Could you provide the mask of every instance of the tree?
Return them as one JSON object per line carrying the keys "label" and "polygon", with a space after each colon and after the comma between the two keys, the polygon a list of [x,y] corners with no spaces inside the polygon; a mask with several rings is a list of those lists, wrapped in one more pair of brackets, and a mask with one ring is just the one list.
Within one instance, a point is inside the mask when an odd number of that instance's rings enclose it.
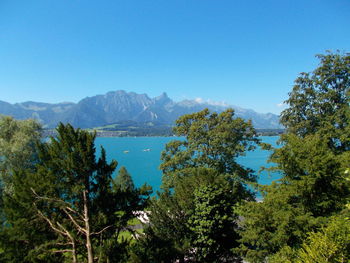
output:
{"label": "tree", "polygon": [[[92,236],[101,234],[113,226],[106,226],[100,229],[94,229],[90,219],[94,200],[97,190],[96,183],[103,182],[105,183],[99,186],[107,193],[111,183],[111,175],[117,165],[117,161],[113,161],[108,165],[105,161],[105,153],[103,150],[100,159],[96,162],[94,142],[95,136],[85,131],[79,130],[74,130],[73,126],[60,124],[57,129],[58,133],[57,138],[51,138],[50,144],[40,144],[39,153],[40,162],[37,166],[37,171],[31,176],[40,180],[46,179],[48,186],[46,189],[33,185],[31,189],[36,199],[35,204],[39,216],[49,224],[53,231],[60,236],[66,236],[67,242],[71,243],[71,250],[73,258],[73,263],[77,261],[76,243],[78,242],[77,237],[84,239],[88,261],[90,263],[94,261],[92,241]],[[51,210],[56,210],[60,211],[57,216]],[[66,252],[67,248],[60,251]],[[52,207],[48,211],[46,207]]]}
{"label": "tree", "polygon": [[[73,263],[84,258],[91,263],[96,261],[115,262],[119,259],[113,254],[118,251],[118,236],[121,230],[126,227],[126,223],[130,217],[135,217],[131,210],[143,208],[147,198],[142,198],[140,189],[129,189],[132,194],[128,199],[126,192],[121,193],[115,186],[112,175],[118,163],[113,160],[110,164],[106,160],[106,154],[103,148],[100,157],[96,160],[96,152],[94,144],[95,135],[79,129],[75,129],[70,125],[60,124],[57,129],[58,135],[47,143],[43,142],[38,145],[38,162],[34,170],[23,170],[14,174],[13,187],[13,195],[7,195],[4,199],[4,205],[6,210],[7,228],[12,233],[16,231],[22,236],[21,240],[14,240],[14,242],[35,243],[35,247],[30,249],[27,255],[23,255],[21,261],[37,261],[41,258],[44,262],[55,254],[53,261],[61,261],[68,260],[68,255]],[[43,237],[36,241],[37,235],[27,235],[28,232],[40,232],[40,227],[49,238]],[[37,222],[32,229],[25,230],[21,225],[28,223],[28,219]],[[141,192],[147,197],[149,191]],[[24,207],[27,213],[21,213]],[[121,202],[120,196],[124,196]]]}
{"label": "tree", "polygon": [[179,253],[174,245],[171,240],[162,238],[157,235],[153,232],[152,228],[144,228],[144,235],[138,239],[136,243],[133,244],[131,248],[130,257],[128,262],[135,263],[153,262],[154,263],[164,263],[173,262],[177,257]]}
{"label": "tree", "polygon": [[14,170],[32,168],[36,161],[37,156],[35,144],[41,140],[41,125],[34,120],[16,120],[8,116],[0,116],[0,172],[1,180],[10,180]]}
{"label": "tree", "polygon": [[235,214],[232,199],[233,197],[230,188],[224,185],[207,185],[196,189],[194,193],[194,210],[188,221],[189,227],[193,232],[193,239],[191,243],[193,250],[194,262],[236,262],[236,258],[231,249],[237,246],[238,237],[235,233],[237,219],[237,215]]}
{"label": "tree", "polygon": [[[268,257],[270,262],[271,256],[283,250],[285,251],[302,243],[306,236],[306,233],[313,230],[319,223],[315,217],[296,201],[299,189],[296,185],[292,187],[275,182],[270,186],[266,187],[266,192],[264,192],[264,198],[262,202],[248,202],[243,204],[239,209],[238,213],[241,217],[239,232],[241,236],[239,249],[237,249],[248,262],[255,263],[265,262]],[[284,259],[281,263],[288,261]]]}
{"label": "tree", "polygon": [[274,150],[269,160],[277,165],[271,169],[282,173],[282,179],[268,187],[263,187],[264,199],[262,203],[246,203],[240,213],[245,219],[242,223],[241,253],[251,262],[260,262],[268,259],[272,262],[279,262],[276,257],[293,257],[293,251],[301,245],[309,232],[315,231],[331,216],[340,212],[345,206],[350,193],[350,189],[342,174],[349,165],[350,159],[349,145],[350,139],[349,125],[350,121],[349,91],[350,85],[350,55],[331,54],[319,55],[320,66],[311,73],[304,73],[296,80],[295,85],[286,102],[289,107],[281,113],[281,122],[286,128],[286,133],[281,136],[280,141],[281,147]]}
{"label": "tree", "polygon": [[115,183],[116,187],[120,189],[120,191],[127,192],[129,192],[135,189],[135,188],[134,184],[130,175],[124,166],[122,166],[119,171],[117,178],[116,176]]}
{"label": "tree", "polygon": [[[175,182],[173,191],[165,190],[159,193],[158,199],[153,199],[149,208],[150,212],[149,216],[150,220],[150,225],[145,228],[145,236],[141,238],[136,246],[135,257],[144,262],[146,257],[151,262],[174,262],[177,260],[184,262],[194,257],[193,248],[194,233],[191,229],[190,217],[193,213],[195,208],[194,195],[195,189],[211,185],[225,185],[231,190],[233,189],[232,184],[227,181],[227,177],[219,175],[215,170],[201,167],[188,169],[186,176],[179,178]],[[230,192],[230,200],[236,197],[235,192]],[[230,211],[229,217],[233,216],[233,211]],[[226,231],[233,230],[226,228]],[[232,245],[230,242],[228,246]]]}
{"label": "tree", "polygon": [[[18,262],[20,258],[36,245],[36,241],[31,244],[20,242],[10,242],[14,239],[23,239],[23,234],[14,231],[10,231],[6,226],[7,220],[6,208],[3,200],[5,195],[9,196],[13,196],[13,177],[19,170],[26,169],[33,169],[38,159],[37,156],[37,150],[35,146],[41,139],[41,125],[34,120],[16,120],[8,116],[0,116],[0,260],[8,262],[12,262],[9,257],[13,257],[13,262]],[[35,232],[33,231],[27,235],[36,236],[36,240],[38,240],[42,237],[49,238],[47,234],[43,231]],[[24,224],[18,224],[18,228],[26,229],[31,228],[32,224],[36,224],[36,221],[30,221],[25,227]],[[26,207],[21,206],[19,212],[27,212]],[[6,245],[6,253],[1,253]],[[28,213],[26,216],[31,217]]]}
{"label": "tree", "polygon": [[322,263],[329,262],[333,263],[344,262],[350,262],[350,220],[340,216],[338,216],[331,219],[329,223],[318,232],[313,232],[309,233],[307,240],[302,244],[302,248],[299,249],[296,261],[298,263],[310,263],[317,262]]}
{"label": "tree", "polygon": [[[304,73],[295,81],[295,85],[286,103],[290,106],[281,113],[281,122],[287,129],[287,133],[281,136],[281,143],[283,147],[275,150],[271,157],[271,161],[277,164],[276,168],[284,173],[283,179],[285,183],[292,182],[300,185],[304,191],[301,197],[302,201],[315,216],[328,216],[332,213],[341,210],[349,191],[341,175],[350,162],[350,54],[328,53],[330,54],[317,56],[320,60],[320,65],[311,73]],[[305,187],[301,186],[303,181]]]}
{"label": "tree", "polygon": [[[94,218],[96,227],[101,229],[106,226],[113,225],[111,231],[106,231],[100,239],[95,239],[98,256],[101,262],[123,262],[129,260],[128,249],[130,245],[131,241],[127,239],[120,239],[119,237],[122,232],[125,231],[131,232],[135,239],[137,236],[135,230],[128,224],[143,212],[148,203],[149,196],[152,192],[152,188],[146,184],[145,184],[139,188],[135,187],[131,176],[128,172],[125,167],[121,167],[118,174],[112,182],[112,186],[108,192],[112,191],[112,194],[101,194],[99,199],[94,202],[94,206],[96,210]],[[98,188],[102,185],[101,182],[97,184]]]}
{"label": "tree", "polygon": [[161,156],[162,163],[160,167],[163,173],[163,187],[173,187],[174,179],[186,172],[186,168],[204,167],[213,169],[220,174],[229,174],[238,181],[244,184],[256,181],[256,177],[252,174],[252,170],[244,167],[236,162],[237,157],[245,155],[246,151],[254,150],[259,141],[253,128],[250,121],[247,122],[240,118],[234,118],[234,109],[229,109],[221,113],[210,113],[208,109],[199,112],[182,116],[177,120],[174,129],[175,136],[184,136],[186,140],[175,140],[167,144]]}
{"label": "tree", "polygon": [[330,53],[324,55],[316,55],[320,61],[320,65],[311,73],[301,73],[295,82],[293,89],[289,94],[289,99],[284,102],[289,106],[281,113],[281,123],[286,127],[288,134],[291,133],[303,138],[307,135],[316,133],[322,134],[329,139],[329,145],[332,149],[342,151],[349,151],[350,147],[350,142],[347,135],[350,134],[350,111],[349,107],[350,99],[350,54]]}
{"label": "tree", "polygon": [[[158,258],[158,262],[165,262],[174,261],[185,262],[196,257],[201,258],[199,254],[193,252],[195,246],[204,249],[205,245],[197,243],[201,234],[220,243],[226,234],[227,246],[221,245],[218,251],[212,245],[207,251],[207,255],[232,255],[229,249],[237,245],[234,240],[237,240],[236,226],[231,220],[232,226],[226,222],[218,225],[207,233],[198,232],[200,227],[199,222],[195,217],[200,217],[200,198],[195,202],[195,191],[209,185],[220,188],[226,185],[225,205],[227,204],[231,207],[243,200],[252,200],[253,196],[252,192],[246,188],[247,184],[256,182],[256,178],[251,169],[242,166],[236,162],[236,158],[245,154],[245,151],[253,150],[259,142],[250,121],[247,122],[240,118],[235,118],[233,109],[229,109],[221,113],[210,113],[207,108],[201,112],[185,115],[178,119],[174,128],[175,135],[184,137],[184,140],[175,140],[167,144],[161,156],[162,162],[160,167],[163,172],[162,192],[158,193],[159,198],[152,200],[150,208],[150,226],[146,232],[147,236],[141,242],[143,249],[139,247],[138,252],[142,251],[151,258]],[[214,202],[218,201],[218,212],[222,218],[227,218],[228,221],[235,218],[235,212],[220,206],[220,201],[216,198],[216,194],[224,198],[224,194],[213,190],[212,194],[213,200],[212,207],[214,212],[216,206]],[[156,240],[159,245],[159,249],[155,251],[147,250],[146,245],[152,240]],[[215,225],[215,219],[211,217],[210,221]],[[223,235],[222,228],[227,232]]]}
{"label": "tree", "polygon": [[[332,217],[328,221],[318,232],[312,232],[308,233],[308,238],[303,243],[301,248],[296,251],[295,262],[299,263],[326,262],[336,263],[337,262],[350,262],[350,230],[349,211],[350,213],[349,199],[348,203],[342,213]],[[350,182],[349,169],[346,169],[344,173],[344,178],[349,184]]]}
{"label": "tree", "polygon": [[[136,248],[135,254],[140,259],[148,258],[149,263],[154,261],[159,263],[172,262],[179,260],[179,262],[184,262],[184,259],[189,255],[191,231],[189,229],[187,222],[189,215],[189,211],[185,209],[176,197],[168,189],[158,193],[158,198],[153,198],[150,203],[149,210],[149,225],[145,227],[145,236],[141,237]],[[157,244],[156,249],[153,247]]]}

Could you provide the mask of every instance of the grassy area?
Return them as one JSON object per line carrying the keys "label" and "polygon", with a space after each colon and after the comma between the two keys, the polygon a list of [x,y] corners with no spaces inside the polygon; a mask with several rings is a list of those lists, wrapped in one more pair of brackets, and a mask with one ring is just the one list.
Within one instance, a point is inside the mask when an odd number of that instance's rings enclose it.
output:
{"label": "grassy area", "polygon": [[[132,243],[134,239],[134,237],[131,231],[125,230],[120,232],[118,237],[118,241],[127,240],[131,240]],[[135,218],[132,219],[128,221],[128,226],[130,227],[138,225],[141,225],[141,221],[139,219]],[[139,228],[141,229],[136,229],[134,230],[134,234],[139,235],[143,233],[144,232],[143,228]]]}
{"label": "grassy area", "polygon": [[134,226],[142,223],[141,222],[138,218],[134,218],[128,221],[128,223],[129,226]]}

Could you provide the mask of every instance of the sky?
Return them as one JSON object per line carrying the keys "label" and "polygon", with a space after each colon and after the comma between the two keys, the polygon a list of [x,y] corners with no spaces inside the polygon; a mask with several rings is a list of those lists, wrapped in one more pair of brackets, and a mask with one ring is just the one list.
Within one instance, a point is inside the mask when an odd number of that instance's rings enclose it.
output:
{"label": "sky", "polygon": [[299,73],[312,71],[319,64],[315,54],[324,54],[326,50],[350,52],[350,0],[344,0],[195,0],[42,0],[24,1],[14,0],[0,0],[0,100],[12,103],[31,101],[55,103],[62,102],[77,102],[86,97],[118,90],[148,94],[151,98],[165,92],[175,101],[190,99],[220,102],[265,113],[270,112],[278,114],[283,108],[283,102],[288,96]]}

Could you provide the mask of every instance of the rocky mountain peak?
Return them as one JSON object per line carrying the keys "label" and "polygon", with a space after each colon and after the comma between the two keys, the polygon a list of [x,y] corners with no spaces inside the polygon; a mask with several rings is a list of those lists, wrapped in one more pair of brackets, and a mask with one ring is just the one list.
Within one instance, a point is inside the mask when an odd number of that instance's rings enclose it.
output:
{"label": "rocky mountain peak", "polygon": [[[127,92],[123,90],[111,91],[105,94],[84,98],[76,104],[73,103],[55,104],[31,102],[12,104],[4,102],[0,102],[0,114],[10,115],[18,119],[35,118],[41,121],[45,127],[55,128],[59,122],[70,123],[76,127],[85,128],[89,128],[107,125],[123,121],[131,121],[140,123],[155,122],[168,125],[172,125],[179,116],[199,111],[205,108],[219,112],[224,110],[230,106],[227,105],[217,104],[193,100],[175,102],[168,97],[167,93],[164,92],[160,95],[152,99],[146,94],[138,94],[134,92]],[[254,111],[238,108],[236,112],[238,116],[247,119],[251,119],[256,128],[280,128],[278,116],[273,114],[261,114]]]}

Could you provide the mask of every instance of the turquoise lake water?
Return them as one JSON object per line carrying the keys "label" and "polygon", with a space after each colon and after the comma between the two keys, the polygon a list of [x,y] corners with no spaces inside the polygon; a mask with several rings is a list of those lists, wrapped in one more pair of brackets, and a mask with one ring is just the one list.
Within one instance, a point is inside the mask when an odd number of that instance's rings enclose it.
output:
{"label": "turquoise lake water", "polygon": [[[131,175],[136,186],[140,186],[144,183],[147,183],[153,187],[154,192],[160,188],[162,174],[159,168],[161,163],[160,158],[161,151],[165,149],[165,144],[177,138],[171,137],[114,137],[110,138],[98,137],[96,140],[96,149],[99,154],[101,144],[105,148],[108,160],[114,159],[118,161],[117,171],[121,166],[125,166]],[[238,158],[239,163],[258,172],[261,166],[267,166],[266,162],[271,152],[259,149],[259,148],[252,152],[248,152],[246,156]],[[258,182],[261,184],[269,184],[274,180],[279,179],[280,175],[278,174],[274,174],[268,175],[265,171],[258,176]],[[265,136],[260,137],[263,142],[269,143],[276,147],[276,143],[279,137],[277,136]],[[148,151],[143,151],[146,149],[151,149]]]}

